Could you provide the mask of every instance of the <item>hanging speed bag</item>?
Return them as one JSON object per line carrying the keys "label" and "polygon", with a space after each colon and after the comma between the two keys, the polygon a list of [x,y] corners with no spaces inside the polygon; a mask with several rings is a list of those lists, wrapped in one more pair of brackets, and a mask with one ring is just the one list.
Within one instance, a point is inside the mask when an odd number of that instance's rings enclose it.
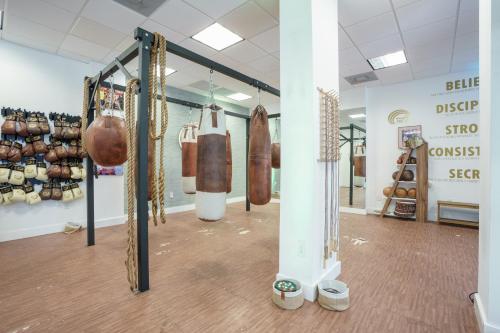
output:
{"label": "hanging speed bag", "polygon": [[271,156],[272,168],[279,169],[280,167],[280,143],[272,143],[271,148]]}
{"label": "hanging speed bag", "polygon": [[197,141],[196,192],[195,205],[198,218],[205,221],[216,221],[224,217],[226,206],[227,176],[226,155],[226,129],[224,111],[219,107],[215,105],[204,108],[199,126]]}
{"label": "hanging speed bag", "polygon": [[107,167],[120,165],[124,163],[127,159],[126,129],[125,120],[119,117],[107,115],[103,115],[97,117],[89,126],[86,131],[87,152],[96,164]]}
{"label": "hanging speed bag", "polygon": [[196,176],[197,154],[197,142],[198,128],[196,124],[188,124],[183,126],[183,129],[181,133],[182,163],[182,184],[184,193],[189,194],[196,194]]}
{"label": "hanging speed bag", "polygon": [[267,204],[271,198],[271,140],[270,136],[267,111],[262,105],[258,105],[253,111],[251,115],[250,126],[249,151],[248,160],[249,184],[249,199],[252,204],[259,205]]}
{"label": "hanging speed bag", "polygon": [[226,193],[230,193],[232,190],[232,156],[231,141],[231,137],[229,131],[226,131],[226,168],[227,166],[226,175],[226,183],[227,181]]}

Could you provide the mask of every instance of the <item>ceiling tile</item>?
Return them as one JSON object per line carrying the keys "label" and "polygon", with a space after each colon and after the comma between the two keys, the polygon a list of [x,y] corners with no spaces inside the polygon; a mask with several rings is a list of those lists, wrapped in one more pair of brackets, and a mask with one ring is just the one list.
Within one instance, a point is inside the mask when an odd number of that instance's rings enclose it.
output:
{"label": "ceiling tile", "polygon": [[453,38],[455,31],[455,18],[449,18],[420,27],[408,30],[402,32],[405,44],[408,48],[415,47],[428,44],[432,42],[437,41]]}
{"label": "ceiling tile", "polygon": [[478,13],[479,9],[479,0],[461,0],[460,5],[460,10],[463,11],[474,11]]}
{"label": "ceiling tile", "polygon": [[256,45],[265,50],[269,53],[272,53],[280,50],[280,45],[279,26],[270,29],[266,31],[261,33],[254,37],[249,40]]}
{"label": "ceiling tile", "polygon": [[75,19],[76,15],[68,11],[52,5],[48,3],[37,0],[17,0],[8,2],[8,15],[15,15],[58,31],[67,32],[71,27]]}
{"label": "ceiling tile", "polygon": [[192,63],[191,61],[170,53],[167,53],[166,59],[167,67],[180,71],[185,68],[191,65]]}
{"label": "ceiling tile", "polygon": [[115,50],[120,52],[120,53],[124,51],[130,47],[131,45],[135,43],[135,39],[134,38],[130,36],[127,36],[121,40],[115,47]]}
{"label": "ceiling tile", "polygon": [[414,73],[414,78],[417,79],[421,79],[439,76],[442,75],[449,73],[449,68],[445,67],[447,66],[444,66],[440,67],[433,67],[423,70],[424,71]]}
{"label": "ceiling tile", "polygon": [[266,73],[279,70],[280,68],[280,62],[274,57],[270,55],[267,55],[267,56],[260,58],[249,63],[249,66],[253,67],[255,69],[260,72]]}
{"label": "ceiling tile", "polygon": [[203,0],[184,0],[188,3],[199,10],[212,18],[217,19],[222,16],[241,5],[248,0],[209,0],[211,1]]}
{"label": "ceiling tile", "polygon": [[436,58],[443,57],[447,57],[451,58],[452,51],[453,45],[453,41],[452,37],[447,39],[433,41],[429,43],[421,45],[408,47],[406,51],[407,56],[410,62],[414,61],[418,61]]}
{"label": "ceiling tile", "polygon": [[278,23],[272,16],[259,6],[252,2],[248,2],[233,11],[223,17],[219,21],[219,23],[244,38],[248,39],[255,36],[260,33],[267,30],[272,27],[276,26]]}
{"label": "ceiling tile", "polygon": [[41,0],[45,2],[51,3],[51,4],[69,11],[73,13],[77,13],[82,9],[84,4],[85,4],[86,0]]}
{"label": "ceiling tile", "polygon": [[258,47],[249,42],[244,40],[221,51],[221,53],[241,63],[246,63],[257,59],[262,57],[268,54]]}
{"label": "ceiling tile", "polygon": [[[237,70],[236,67],[237,67],[242,63],[237,60],[224,54],[218,54],[213,57],[212,56],[212,60],[225,66],[233,69]],[[236,51],[235,54],[237,53]]]}
{"label": "ceiling tile", "polygon": [[192,36],[213,23],[213,19],[191,6],[180,0],[170,0],[164,4],[151,15],[151,19],[186,36]]}
{"label": "ceiling tile", "polygon": [[343,50],[339,52],[339,59],[340,67],[342,68],[345,66],[347,66],[355,64],[362,62],[366,62],[366,58],[363,57],[355,47],[349,49]]}
{"label": "ceiling tile", "polygon": [[84,56],[77,54],[64,50],[58,50],[57,53],[60,56],[74,60],[89,64],[91,61],[90,59]]}
{"label": "ceiling tile", "polygon": [[386,84],[390,84],[399,82],[410,81],[412,80],[412,73],[409,64],[403,64],[387,68],[374,71],[381,82],[381,83]]}
{"label": "ceiling tile", "polygon": [[431,70],[435,70],[437,72],[441,72],[444,70],[449,70],[450,66],[451,57],[447,56],[438,57],[430,59],[416,60],[411,62],[411,66],[415,75],[421,72],[426,72]]}
{"label": "ceiling tile", "polygon": [[394,16],[393,12],[390,12],[371,18],[345,28],[346,33],[350,36],[354,43],[357,44],[366,43],[378,39],[386,37],[390,35],[395,34],[399,32],[397,26]]}
{"label": "ceiling tile", "polygon": [[370,42],[357,45],[362,54],[366,59],[380,56],[386,54],[395,52],[404,49],[402,41],[399,33],[379,39]]}
{"label": "ceiling tile", "polygon": [[271,55],[278,59],[280,59],[280,51],[276,51],[278,52],[273,52]]}
{"label": "ceiling tile", "polygon": [[346,90],[354,88],[342,77],[339,77],[339,86],[341,91],[345,91]]}
{"label": "ceiling tile", "polygon": [[179,43],[179,45],[192,51],[206,57],[210,57],[218,53],[216,50],[201,43],[191,38],[186,38],[185,40]]}
{"label": "ceiling tile", "polygon": [[342,50],[354,47],[354,45],[350,39],[345,32],[343,28],[339,25],[338,31],[339,49],[340,50]]}
{"label": "ceiling tile", "polygon": [[339,72],[342,77],[345,77],[358,74],[363,73],[369,72],[373,70],[366,60],[361,62],[353,63],[346,65],[340,66]]}
{"label": "ceiling tile", "polygon": [[17,43],[29,46],[42,50],[52,52],[56,51],[64,39],[65,35],[61,32],[46,27],[46,26],[35,23],[9,13],[5,18],[3,36],[6,39]]}
{"label": "ceiling tile", "polygon": [[112,63],[120,54],[122,52],[115,50],[113,50],[109,52],[102,60],[103,63],[108,64]]}
{"label": "ceiling tile", "polygon": [[456,17],[457,12],[458,0],[421,0],[396,9],[396,12],[402,32],[403,31],[417,27],[421,27],[431,23],[445,19],[445,18]]}
{"label": "ceiling tile", "polygon": [[186,73],[182,72],[183,71],[179,71],[172,74],[167,77],[167,85],[171,86],[178,87],[180,88],[195,82],[199,80],[198,78],[194,78]]}
{"label": "ceiling tile", "polygon": [[464,71],[471,72],[479,72],[479,65],[478,61],[464,62],[456,62],[454,61],[452,65],[451,72],[466,72]]}
{"label": "ceiling tile", "polygon": [[255,1],[258,5],[264,9],[276,19],[279,20],[279,0],[255,0]]}
{"label": "ceiling tile", "polygon": [[457,36],[463,35],[469,33],[476,31],[479,31],[479,14],[478,10],[464,10],[462,6],[461,7],[458,18],[457,31]]}
{"label": "ceiling tile", "polygon": [[174,43],[178,43],[186,38],[187,37],[183,35],[175,31],[174,31],[163,25],[158,23],[151,19],[149,19],[141,25],[142,28],[149,31],[153,33],[158,32],[162,34],[167,40]]}
{"label": "ceiling tile", "polygon": [[5,0],[0,0],[0,9],[3,10],[5,6]]}
{"label": "ceiling tile", "polygon": [[132,35],[136,27],[140,26],[146,19],[145,17],[111,0],[89,0],[82,12],[81,16],[98,22],[104,25],[112,28],[123,33]]}
{"label": "ceiling tile", "polygon": [[93,60],[98,61],[102,59],[110,53],[110,49],[99,45],[78,37],[70,35],[68,35],[65,39],[61,45],[61,50],[68,51],[88,58]]}
{"label": "ceiling tile", "polygon": [[70,32],[73,35],[87,40],[108,48],[114,48],[127,36],[123,33],[115,30],[105,26],[97,22],[81,17],[79,17]]}
{"label": "ceiling tile", "polygon": [[364,0],[338,0],[338,14],[339,22],[345,27],[349,26],[356,23],[381,14],[392,11],[389,0],[372,0],[368,1]]}
{"label": "ceiling tile", "polygon": [[478,32],[474,32],[461,36],[457,36],[455,43],[454,55],[453,56],[455,61],[459,63],[467,62],[472,63],[477,63],[479,60],[479,37]]}
{"label": "ceiling tile", "polygon": [[401,7],[415,2],[419,1],[421,0],[392,0],[392,2],[395,8]]}

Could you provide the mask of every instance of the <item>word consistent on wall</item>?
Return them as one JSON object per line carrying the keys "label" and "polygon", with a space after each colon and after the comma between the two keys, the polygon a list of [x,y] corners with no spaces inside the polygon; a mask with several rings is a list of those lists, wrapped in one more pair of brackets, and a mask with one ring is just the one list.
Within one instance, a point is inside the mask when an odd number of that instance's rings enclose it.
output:
{"label": "word consistent on wall", "polygon": [[[391,172],[395,167],[394,163],[400,153],[397,148],[398,127],[421,125],[423,138],[429,143],[429,220],[436,220],[436,200],[446,200],[466,202],[477,202],[480,190],[479,185],[480,178],[479,161],[481,152],[479,137],[480,133],[479,120],[479,87],[480,81],[477,73],[456,73],[447,75],[388,86],[367,89],[366,97],[367,111],[367,134],[368,138],[367,157],[367,210],[372,211],[379,210],[383,203],[381,189],[391,183]],[[396,112],[398,117],[391,116]]]}

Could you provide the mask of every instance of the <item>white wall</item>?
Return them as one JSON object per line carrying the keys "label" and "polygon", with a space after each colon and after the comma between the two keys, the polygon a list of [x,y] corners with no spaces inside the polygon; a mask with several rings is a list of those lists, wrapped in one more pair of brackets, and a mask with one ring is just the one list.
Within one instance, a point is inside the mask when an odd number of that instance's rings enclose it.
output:
{"label": "white wall", "polygon": [[[479,169],[479,156],[459,157],[442,157],[432,156],[432,148],[447,147],[479,147],[479,133],[450,135],[446,134],[446,126],[456,124],[460,125],[479,124],[479,106],[473,111],[438,113],[436,106],[454,102],[478,100],[478,87],[463,89],[446,90],[446,82],[477,77],[477,73],[457,73],[444,76],[381,87],[367,88],[366,96],[367,112],[367,182],[366,201],[367,211],[371,212],[382,207],[384,200],[382,193],[383,188],[392,184],[392,172],[396,170],[395,162],[400,153],[397,142],[398,127],[403,126],[422,125],[423,137],[429,144],[430,153],[429,158],[429,212],[428,217],[431,221],[436,219],[436,200],[446,200],[466,202],[479,202],[480,189],[478,179],[452,179],[449,174],[451,169]],[[387,117],[393,110],[402,109],[410,111],[410,118],[402,123],[390,124]]]}

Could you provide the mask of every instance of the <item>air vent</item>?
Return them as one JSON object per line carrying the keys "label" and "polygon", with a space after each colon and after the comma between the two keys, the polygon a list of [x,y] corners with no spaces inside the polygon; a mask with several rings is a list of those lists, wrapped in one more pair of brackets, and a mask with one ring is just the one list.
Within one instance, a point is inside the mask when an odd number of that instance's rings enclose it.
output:
{"label": "air vent", "polygon": [[345,80],[352,85],[355,85],[372,81],[378,80],[378,78],[375,73],[373,71],[345,77]]}
{"label": "air vent", "polygon": [[229,89],[222,87],[218,89],[217,88],[216,94],[217,92],[217,95],[223,96],[227,96],[235,93],[236,92]]}
{"label": "air vent", "polygon": [[[189,85],[189,86],[203,91],[207,91],[208,93],[210,85],[208,81],[204,80],[199,80],[201,81],[197,81]],[[213,86],[214,90],[216,90],[220,87],[214,84]]]}
{"label": "air vent", "polygon": [[113,0],[113,1],[122,5],[134,11],[139,13],[144,16],[148,17],[158,8],[168,0]]}

